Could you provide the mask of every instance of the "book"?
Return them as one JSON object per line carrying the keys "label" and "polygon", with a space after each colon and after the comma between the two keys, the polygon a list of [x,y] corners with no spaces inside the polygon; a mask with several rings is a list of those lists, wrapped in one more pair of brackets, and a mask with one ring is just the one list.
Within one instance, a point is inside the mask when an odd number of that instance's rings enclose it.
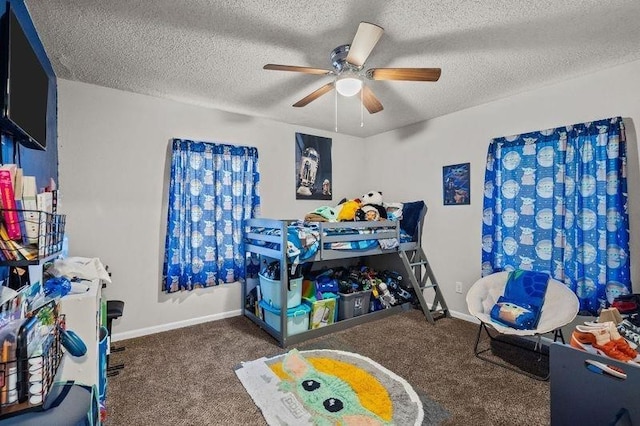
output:
{"label": "book", "polygon": [[42,192],[36,194],[37,210],[51,214],[53,213],[53,196],[52,192]]}
{"label": "book", "polygon": [[18,209],[18,214],[20,229],[21,234],[22,238],[21,242],[25,244],[29,244],[28,243],[26,228],[26,224],[24,218],[24,213],[22,201],[21,199],[17,199],[15,200],[16,206],[17,211]]}
{"label": "book", "polygon": [[11,178],[12,187],[15,188],[15,182],[18,169],[18,166],[15,164],[4,164],[0,165],[0,170],[6,170],[10,172]]}
{"label": "book", "polygon": [[16,260],[15,253],[12,251],[6,246],[6,242],[4,241],[0,238],[0,248],[1,256],[4,261],[12,261]]}
{"label": "book", "polygon": [[15,200],[22,200],[23,188],[23,169],[21,168],[17,168],[15,173],[13,185],[14,189],[14,194]]}
{"label": "book", "polygon": [[39,251],[39,256],[42,257],[49,255],[51,247],[51,232],[53,204],[52,192],[41,192],[36,195],[37,210],[39,211],[39,220],[38,241],[37,243]]}
{"label": "book", "polygon": [[33,260],[37,259],[38,255],[38,250],[32,247],[24,246],[18,242],[13,240],[9,240],[8,245],[24,259],[27,260]]}
{"label": "book", "polygon": [[7,234],[10,239],[20,239],[21,235],[19,222],[20,220],[16,207],[15,198],[14,183],[15,175],[12,176],[11,171],[3,166],[0,169],[0,201],[2,205],[4,221],[5,221]]}
{"label": "book", "polygon": [[38,255],[38,249],[32,246],[27,246],[23,245],[19,242],[8,238],[7,232],[5,228],[4,224],[0,224],[0,239],[3,246],[12,254],[14,258],[13,260],[32,260],[36,259]]}
{"label": "book", "polygon": [[58,191],[59,190],[55,189],[51,191],[50,191],[52,195],[52,209],[51,213],[53,214],[57,214],[58,196]]}
{"label": "book", "polygon": [[37,198],[36,200],[37,194],[36,180],[35,176],[24,175],[22,181],[22,199],[23,217],[23,221],[25,225],[26,233],[26,240],[28,244],[38,244],[38,237],[40,220],[38,211]]}
{"label": "book", "polygon": [[4,224],[0,222],[0,251],[2,251],[3,257],[10,261],[19,260],[21,259],[12,245],[9,244],[10,240],[8,236],[7,231]]}

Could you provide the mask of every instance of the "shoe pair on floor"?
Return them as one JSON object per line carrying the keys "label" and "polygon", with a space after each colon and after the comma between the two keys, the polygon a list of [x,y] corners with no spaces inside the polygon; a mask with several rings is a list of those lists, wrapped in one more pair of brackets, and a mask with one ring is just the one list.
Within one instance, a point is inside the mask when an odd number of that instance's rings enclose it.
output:
{"label": "shoe pair on floor", "polygon": [[622,336],[629,341],[637,345],[640,345],[640,327],[639,327],[625,319],[619,325],[618,323],[617,329]]}
{"label": "shoe pair on floor", "polygon": [[631,322],[633,325],[640,328],[640,314],[634,314],[627,317],[627,321]]}
{"label": "shoe pair on floor", "polygon": [[578,325],[572,334],[570,343],[572,347],[585,351],[602,355],[624,362],[635,360],[638,358],[638,353],[618,331],[614,322],[606,321],[608,322],[588,322],[583,325]]}

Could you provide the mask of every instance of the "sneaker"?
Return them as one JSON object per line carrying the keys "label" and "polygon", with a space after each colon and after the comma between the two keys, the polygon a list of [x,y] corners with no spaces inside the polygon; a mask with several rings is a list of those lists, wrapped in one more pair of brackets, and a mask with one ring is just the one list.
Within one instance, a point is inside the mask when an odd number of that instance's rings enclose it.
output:
{"label": "sneaker", "polygon": [[615,324],[610,321],[605,322],[585,322],[585,328],[599,329],[597,328],[608,330],[611,341],[615,343],[617,349],[632,359],[634,359],[638,356],[638,352],[634,349],[638,346],[636,344],[632,347],[629,343],[618,331]]}
{"label": "sneaker", "polygon": [[639,346],[640,346],[640,334],[638,334],[623,326],[625,325],[621,324],[620,324],[617,329],[620,334],[627,340]]}
{"label": "sneaker", "polygon": [[640,327],[637,326],[630,322],[629,320],[625,319],[620,324],[620,325],[629,330],[637,334],[640,334]]}
{"label": "sneaker", "polygon": [[634,314],[629,316],[626,319],[634,325],[640,327],[640,314]]}
{"label": "sneaker", "polygon": [[621,361],[626,362],[635,358],[628,355],[618,349],[618,345],[612,341],[608,328],[601,327],[597,328],[592,328],[584,326],[578,325],[572,334],[570,345],[575,348],[600,355],[605,355],[611,358]]}

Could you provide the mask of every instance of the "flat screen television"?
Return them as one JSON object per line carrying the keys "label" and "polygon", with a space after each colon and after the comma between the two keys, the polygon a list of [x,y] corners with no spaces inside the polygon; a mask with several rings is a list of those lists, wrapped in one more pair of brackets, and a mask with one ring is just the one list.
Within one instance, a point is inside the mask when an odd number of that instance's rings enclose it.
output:
{"label": "flat screen television", "polygon": [[6,11],[0,22],[0,87],[2,95],[0,122],[3,132],[11,135],[15,141],[29,148],[46,150],[47,120],[47,110],[49,86],[49,77],[21,25],[9,2],[6,2]]}

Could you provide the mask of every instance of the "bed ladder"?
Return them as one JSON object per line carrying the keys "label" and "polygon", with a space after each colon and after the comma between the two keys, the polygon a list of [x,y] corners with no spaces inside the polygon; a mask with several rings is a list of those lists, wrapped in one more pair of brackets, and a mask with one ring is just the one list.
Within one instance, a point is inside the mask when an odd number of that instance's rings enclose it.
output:
{"label": "bed ladder", "polygon": [[[441,317],[450,317],[450,313],[447,306],[443,295],[424,252],[420,246],[416,249],[407,251],[400,250],[399,253],[412,285],[426,318],[431,324],[435,323],[434,315]],[[436,292],[430,308],[424,297],[423,290],[431,288]]]}

